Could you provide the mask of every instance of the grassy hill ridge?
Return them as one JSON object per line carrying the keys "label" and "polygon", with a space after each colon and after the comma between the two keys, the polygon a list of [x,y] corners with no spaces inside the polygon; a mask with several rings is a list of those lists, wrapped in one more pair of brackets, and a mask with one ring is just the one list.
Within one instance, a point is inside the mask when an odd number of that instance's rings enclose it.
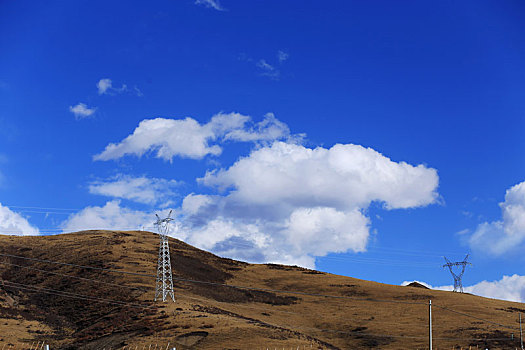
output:
{"label": "grassy hill ridge", "polygon": [[[523,304],[490,299],[465,294],[389,285],[319,272],[298,267],[270,264],[250,264],[216,256],[175,239],[170,239],[170,250],[177,303],[153,303],[159,237],[154,233],[139,231],[109,231],[95,230],[52,236],[0,236],[0,344],[30,343],[45,340],[55,349],[118,349],[131,346],[141,348],[150,344],[170,344],[180,349],[255,349],[300,347],[330,349],[428,349],[428,300],[433,299],[434,348],[449,349],[453,346],[487,346],[491,349],[513,349],[519,346],[518,312],[525,311]],[[255,289],[232,288],[225,285],[247,286]]]}

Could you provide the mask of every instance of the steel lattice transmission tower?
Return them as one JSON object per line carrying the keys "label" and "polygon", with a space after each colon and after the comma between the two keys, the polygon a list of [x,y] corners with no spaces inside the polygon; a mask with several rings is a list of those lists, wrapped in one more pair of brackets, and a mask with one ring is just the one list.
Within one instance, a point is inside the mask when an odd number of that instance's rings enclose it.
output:
{"label": "steel lattice transmission tower", "polygon": [[[457,262],[450,262],[445,256],[444,258],[447,263],[442,266],[444,267],[448,267],[450,272],[452,275],[454,279],[454,292],[458,292],[463,293],[462,278],[463,275],[465,271],[465,269],[467,265],[472,265],[471,263],[467,261],[469,254],[467,254],[463,261]],[[453,267],[460,267],[462,271],[458,274],[457,274],[453,271]]]}
{"label": "steel lattice transmission tower", "polygon": [[172,212],[171,210],[167,218],[161,219],[156,213],[157,220],[154,224],[158,229],[160,240],[157,276],[156,280],[155,301],[160,300],[161,299],[164,303],[168,295],[175,302],[170,258],[168,236],[170,229],[170,222],[174,220],[171,216]]}

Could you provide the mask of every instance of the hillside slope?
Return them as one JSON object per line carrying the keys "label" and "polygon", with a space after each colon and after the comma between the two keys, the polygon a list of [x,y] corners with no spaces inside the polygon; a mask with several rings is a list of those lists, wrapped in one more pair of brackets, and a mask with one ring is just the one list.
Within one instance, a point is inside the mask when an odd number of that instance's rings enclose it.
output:
{"label": "hillside slope", "polygon": [[[147,348],[151,344],[166,348],[168,342],[179,349],[257,349],[276,348],[369,349],[428,349],[428,300],[433,299],[434,348],[449,349],[453,346],[488,346],[492,349],[513,349],[519,346],[518,312],[525,311],[523,304],[483,298],[472,295],[382,284],[290,266],[250,264],[218,257],[174,239],[170,240],[176,302],[153,303],[158,245],[158,236],[154,233],[138,231],[86,231],[71,234],[32,237],[0,236],[0,347],[6,344],[29,344],[44,340],[54,349],[96,349]],[[225,285],[246,286],[254,289],[234,288]]]}

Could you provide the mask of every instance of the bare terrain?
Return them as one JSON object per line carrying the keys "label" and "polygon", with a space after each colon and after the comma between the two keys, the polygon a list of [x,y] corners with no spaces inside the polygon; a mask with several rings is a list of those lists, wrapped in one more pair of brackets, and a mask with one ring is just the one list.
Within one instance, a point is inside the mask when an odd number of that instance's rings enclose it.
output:
{"label": "bare terrain", "polygon": [[44,340],[54,349],[139,349],[175,347],[179,349],[394,349],[428,349],[428,301],[432,298],[433,310],[434,349],[469,348],[512,349],[519,348],[518,312],[525,312],[525,305],[464,294],[426,289],[419,286],[407,287],[382,284],[290,266],[267,264],[251,264],[218,257],[171,238],[170,243],[176,302],[153,302],[159,237],[151,232],[133,231],[86,231],[76,233],[51,236],[0,236],[0,349],[10,343],[20,349]]}

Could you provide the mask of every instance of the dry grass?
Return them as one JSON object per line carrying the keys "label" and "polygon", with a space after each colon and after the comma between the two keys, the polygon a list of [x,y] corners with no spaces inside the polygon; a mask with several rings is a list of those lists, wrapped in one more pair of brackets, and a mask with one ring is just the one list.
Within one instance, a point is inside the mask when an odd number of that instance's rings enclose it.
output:
{"label": "dry grass", "polygon": [[[428,299],[438,306],[443,306],[484,319],[514,327],[513,330],[433,307],[434,349],[464,348],[514,349],[519,346],[518,312],[525,309],[525,305],[462,294],[411,287],[393,286],[289,266],[248,264],[215,256],[176,240],[171,240],[171,255],[174,277],[217,283],[345,297],[339,298],[238,289],[222,286],[175,281],[176,303],[153,303],[155,278],[123,274],[10,258],[0,257],[0,261],[57,273],[98,280],[102,283],[70,278],[0,263],[0,278],[7,282],[0,288],[0,343],[34,342],[45,339],[56,349],[117,349],[132,345],[140,349],[147,344],[171,344],[180,349],[248,349],[300,348],[343,349],[428,349]],[[148,232],[87,231],[66,235],[39,237],[0,236],[0,253],[149,274],[156,274],[158,236]],[[150,307],[144,310],[127,305],[115,305],[8,287],[7,281],[85,295],[95,298],[118,300]],[[379,299],[390,302],[371,301]]]}

